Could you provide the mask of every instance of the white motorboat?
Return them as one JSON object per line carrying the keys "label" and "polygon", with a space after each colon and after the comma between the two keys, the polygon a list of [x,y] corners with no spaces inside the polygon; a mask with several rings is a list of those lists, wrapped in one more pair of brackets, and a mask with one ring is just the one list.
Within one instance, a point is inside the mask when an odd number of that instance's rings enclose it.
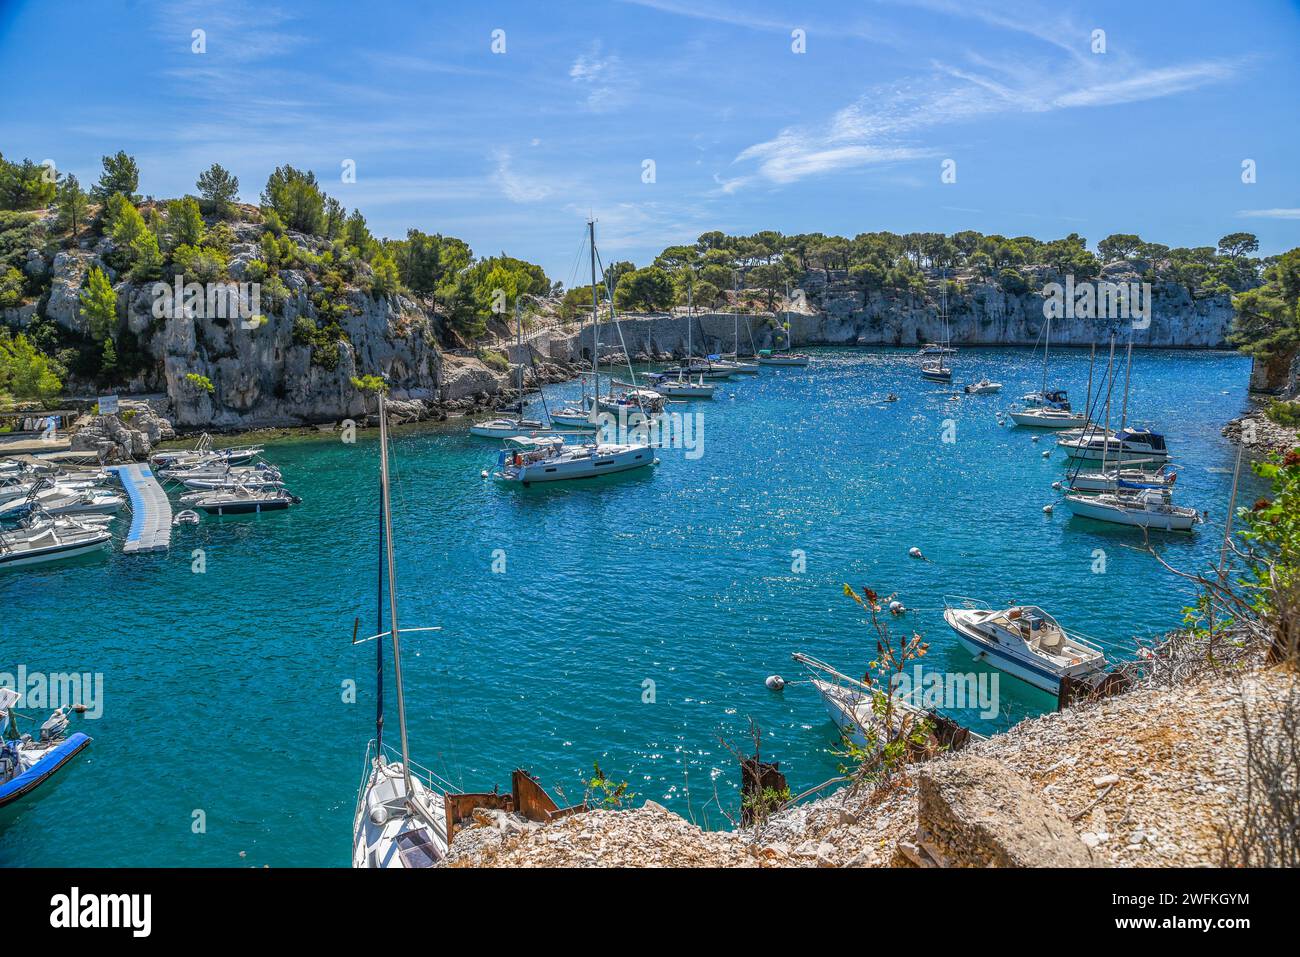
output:
{"label": "white motorboat", "polygon": [[201,472],[183,475],[179,479],[186,488],[199,491],[211,491],[232,488],[241,486],[251,488],[278,488],[284,485],[281,473],[274,467],[243,467],[212,472]]}
{"label": "white motorboat", "polygon": [[301,503],[301,499],[282,487],[260,487],[237,486],[230,488],[188,494],[181,497],[180,502],[214,515],[259,514],[263,512],[282,510]]}
{"label": "white motorboat", "polygon": [[950,345],[942,345],[934,343],[924,343],[918,350],[918,355],[927,356],[950,355],[955,354],[958,350]]}
{"label": "white motorboat", "polygon": [[[828,714],[843,736],[865,751],[877,754],[890,740],[906,730],[903,726],[905,722],[933,721],[936,717],[896,692],[887,697],[884,691],[841,673],[824,662],[796,651],[791,658],[807,667],[812,675],[810,682],[822,699]],[[984,740],[979,734],[968,732],[969,740]]]}
{"label": "white motorboat", "polygon": [[1050,693],[1057,694],[1063,677],[1080,678],[1104,669],[1107,663],[1102,649],[1092,642],[1064,630],[1053,617],[1037,606],[1025,605],[994,609],[984,603],[968,598],[945,598],[944,619],[955,632],[960,643],[978,659]]}
{"label": "white motorboat", "polygon": [[1132,492],[1126,491],[1106,492],[1097,495],[1067,494],[1065,498],[1066,505],[1075,516],[1124,525],[1168,531],[1191,531],[1201,520],[1200,514],[1193,508],[1175,506],[1168,489],[1143,489]]}
{"label": "white motorboat", "polygon": [[212,448],[212,440],[209,434],[203,433],[193,449],[167,450],[155,453],[150,458],[150,464],[162,468],[182,468],[210,464],[242,465],[251,461],[264,450],[261,446],[228,447],[217,449]]}
{"label": "white motorboat", "polygon": [[1162,435],[1146,430],[1126,428],[1109,436],[1098,433],[1062,439],[1057,443],[1071,458],[1089,461],[1100,461],[1121,464],[1131,463],[1160,464],[1167,462],[1170,456],[1165,439]]}
{"label": "white motorboat", "polygon": [[534,438],[520,436],[507,440],[507,446],[499,453],[494,476],[503,481],[518,482],[526,486],[538,482],[585,479],[651,466],[656,460],[653,448],[643,444],[618,444],[594,442],[571,446],[565,445],[562,437]]}
{"label": "white motorboat", "polygon": [[111,540],[111,535],[102,524],[76,521],[70,519],[53,518],[33,523],[29,527],[13,530],[0,530],[0,568],[13,567],[46,562],[84,555],[100,549]]}
{"label": "white motorboat", "polygon": [[[376,641],[377,698],[375,738],[366,747],[363,781],[359,790],[353,828],[353,868],[427,868],[436,865],[447,853],[449,841],[445,794],[451,789],[445,782],[411,762],[408,738],[401,652],[402,630],[399,625],[388,458],[388,442],[385,404],[382,394],[379,398],[380,438],[380,491],[381,513],[379,541],[382,559],[379,576],[378,631],[369,640]],[[391,641],[401,751],[393,756],[384,743],[384,639]],[[385,630],[383,614],[385,581],[389,608],[389,627]],[[416,628],[405,632],[434,630]]]}
{"label": "white motorboat", "polygon": [[541,435],[554,430],[541,420],[523,419],[497,418],[473,424],[469,430],[472,435],[490,438],[506,438],[514,435],[523,434]]}
{"label": "white motorboat", "polygon": [[1044,405],[1021,410],[1012,410],[1007,413],[1015,424],[1026,427],[1058,430],[1059,429],[1076,429],[1086,425],[1086,415],[1049,405]]}
{"label": "white motorboat", "polygon": [[976,382],[968,384],[964,387],[965,394],[994,394],[1000,392],[1002,388],[1002,383],[994,382],[985,377]]}
{"label": "white motorboat", "polygon": [[758,354],[758,361],[761,366],[807,367],[811,362],[809,355],[781,352],[777,353],[764,350]]}
{"label": "white motorboat", "polygon": [[85,488],[67,488],[54,486],[34,489],[26,495],[8,500],[0,504],[0,520],[15,520],[38,508],[48,514],[57,516],[87,513],[114,514],[125,504],[125,498],[109,490],[95,487]]}
{"label": "white motorboat", "polygon": [[1047,390],[1035,391],[1021,396],[1021,401],[1026,407],[1049,406],[1067,410],[1071,408],[1067,389]]}

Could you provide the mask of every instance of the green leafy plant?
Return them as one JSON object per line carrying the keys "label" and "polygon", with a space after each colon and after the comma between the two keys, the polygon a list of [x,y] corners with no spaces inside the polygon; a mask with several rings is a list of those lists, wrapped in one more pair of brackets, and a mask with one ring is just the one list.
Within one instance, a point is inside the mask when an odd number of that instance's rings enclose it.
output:
{"label": "green leafy plant", "polygon": [[625,802],[629,802],[635,798],[636,794],[630,791],[627,781],[617,783],[608,778],[597,763],[593,762],[593,776],[584,782],[587,789],[586,803],[590,804],[593,796],[599,806],[609,809],[622,807]]}
{"label": "green leafy plant", "polygon": [[211,394],[213,393],[215,388],[213,383],[210,378],[196,373],[186,373],[185,380],[193,389]]}

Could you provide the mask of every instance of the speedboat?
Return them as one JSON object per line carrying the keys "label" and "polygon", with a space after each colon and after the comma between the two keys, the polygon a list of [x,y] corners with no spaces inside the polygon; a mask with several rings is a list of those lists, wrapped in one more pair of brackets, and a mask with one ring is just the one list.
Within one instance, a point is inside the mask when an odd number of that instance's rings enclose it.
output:
{"label": "speedboat", "polygon": [[27,495],[0,503],[0,520],[12,520],[27,514],[38,507],[49,515],[66,515],[86,513],[101,514],[115,514],[125,503],[124,497],[108,490],[99,488],[66,488],[55,486],[31,491]]}
{"label": "speedboat", "polygon": [[469,430],[472,435],[490,438],[506,438],[513,435],[524,434],[543,434],[551,431],[551,428],[539,420],[523,419],[496,418],[488,421],[472,424]]}
{"label": "speedboat", "polygon": [[1071,408],[1068,396],[1068,391],[1063,389],[1045,390],[1024,394],[1021,398],[1021,402],[1030,407],[1045,406],[1050,406],[1066,410]]}
{"label": "speedboat", "polygon": [[52,561],[84,555],[99,549],[111,540],[111,534],[103,524],[62,518],[45,518],[18,529],[0,531],[0,569]]}
{"label": "speedboat", "polygon": [[652,465],[656,461],[652,447],[641,444],[610,444],[594,442],[566,447],[562,437],[533,437],[517,436],[507,440],[507,445],[498,455],[495,477],[503,481],[518,482],[526,486],[532,483],[593,478],[601,475],[627,471]]}
{"label": "speedboat", "polygon": [[1076,516],[1118,524],[1169,531],[1190,531],[1202,520],[1196,509],[1173,505],[1171,493],[1166,489],[1147,489],[1135,491],[1104,492],[1098,495],[1066,494],[1065,499],[1068,508]]}
{"label": "speedboat", "polygon": [[[824,662],[796,651],[791,658],[807,667],[811,675],[810,682],[822,699],[828,714],[843,736],[864,750],[874,754],[880,752],[890,740],[898,738],[906,723],[932,722],[936,716],[896,692],[890,694],[839,672]],[[973,740],[983,740],[981,735],[965,731],[961,745]]]}
{"label": "speedboat", "polygon": [[941,345],[931,342],[921,346],[917,354],[925,356],[930,355],[952,355],[958,351],[955,347]]}
{"label": "speedboat", "polygon": [[1058,694],[1062,677],[1079,678],[1104,669],[1107,661],[1100,647],[1080,636],[1066,632],[1053,617],[1037,606],[1025,605],[994,609],[984,603],[968,598],[945,598],[944,619],[956,634],[959,642],[978,659],[1050,693]]}
{"label": "speedboat", "polygon": [[1051,405],[1044,405],[1021,410],[1012,410],[1007,413],[1015,424],[1027,427],[1049,429],[1078,429],[1086,424],[1086,416],[1082,413],[1077,413]]}
{"label": "speedboat", "polygon": [[805,354],[782,352],[772,352],[768,350],[761,350],[758,356],[758,364],[769,366],[782,366],[805,367],[810,364],[810,357]]}
{"label": "speedboat", "polygon": [[14,689],[0,687],[0,808],[21,798],[43,783],[90,743],[91,738],[79,731],[66,736],[69,720],[66,708],[56,709],[41,727],[38,739],[29,734],[18,736],[14,731],[16,723],[12,709],[22,696]]}
{"label": "speedboat", "polygon": [[1093,434],[1061,439],[1057,444],[1072,458],[1079,459],[1121,463],[1141,463],[1162,464],[1170,458],[1164,435],[1145,430],[1126,428],[1112,435]]}
{"label": "speedboat", "polygon": [[282,487],[266,488],[253,488],[243,486],[182,496],[181,502],[215,515],[255,514],[267,511],[282,510],[301,503],[301,499]]}
{"label": "speedboat", "polygon": [[964,388],[965,394],[992,394],[1000,392],[1002,388],[1002,383],[993,382],[986,377],[975,383],[967,384]]}

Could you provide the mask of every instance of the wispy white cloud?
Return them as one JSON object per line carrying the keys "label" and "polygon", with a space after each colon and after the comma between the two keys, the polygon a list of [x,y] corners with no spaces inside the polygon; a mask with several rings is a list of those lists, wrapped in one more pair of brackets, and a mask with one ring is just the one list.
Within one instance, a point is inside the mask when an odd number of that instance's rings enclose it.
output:
{"label": "wispy white cloud", "polygon": [[585,107],[592,112],[605,113],[617,109],[626,103],[634,82],[617,54],[602,55],[600,43],[596,42],[588,53],[579,54],[569,69],[569,76],[572,82],[585,90]]}
{"label": "wispy white cloud", "polygon": [[493,152],[496,165],[493,177],[503,194],[510,200],[517,203],[535,203],[553,196],[557,191],[557,186],[546,180],[520,173],[514,169],[510,150],[502,148]]}
{"label": "wispy white cloud", "polygon": [[1288,220],[1300,220],[1300,208],[1269,208],[1263,209],[1239,210],[1237,215],[1250,218],[1281,219]]}
{"label": "wispy white cloud", "polygon": [[795,28],[805,29],[814,42],[818,37],[863,40],[896,47],[899,43],[898,34],[883,22],[865,20],[860,15],[843,13],[832,23],[810,18],[804,10],[786,20],[765,16],[742,6],[734,7],[708,2],[683,2],[679,0],[622,0],[622,2],[676,16],[726,25],[753,31],[779,33],[789,36]]}

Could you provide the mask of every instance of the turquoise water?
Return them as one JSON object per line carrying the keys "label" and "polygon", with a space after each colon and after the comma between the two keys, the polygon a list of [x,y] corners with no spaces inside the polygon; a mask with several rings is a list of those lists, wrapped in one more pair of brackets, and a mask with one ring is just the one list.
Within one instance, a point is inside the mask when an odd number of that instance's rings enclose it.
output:
{"label": "turquoise water", "polygon": [[[931,640],[930,667],[980,672],[940,620],[943,594],[1038,603],[1117,654],[1176,625],[1188,597],[1182,583],[1134,548],[1140,534],[1041,511],[1064,468],[1050,438],[998,426],[993,412],[1038,384],[1038,370],[1027,350],[965,350],[955,359],[958,383],[987,375],[1006,384],[1003,396],[960,397],[919,379],[916,358],[903,351],[818,350],[810,369],[767,369],[757,378],[720,384],[715,401],[690,406],[704,414],[704,457],[666,449],[656,469],[589,482],[520,490],[481,480],[496,446],[455,426],[406,430],[394,437],[396,539],[403,625],[444,628],[407,637],[404,659],[413,757],[473,791],[508,786],[511,768],[526,766],[554,793],[578,801],[593,761],[635,792],[718,827],[737,806],[735,761],[719,739],[746,743],[749,716],[764,729],[764,758],[779,761],[796,793],[835,774],[834,734],[814,690],[796,682],[779,695],[763,687],[767,674],[802,678],[789,653],[801,649],[855,674],[865,669],[874,641],[842,583],[894,592],[913,610],[903,622]],[[0,865],[346,865],[364,748],[373,731],[373,644],[350,646],[354,618],[374,624],[377,440],[369,433],[350,446],[333,437],[285,440],[267,450],[305,504],[284,514],[218,519],[178,530],[168,556],[109,556],[0,576],[3,640],[0,671],[103,673],[104,716],[76,724],[96,739],[51,785],[0,814]],[[1235,454],[1218,429],[1243,409],[1249,361],[1224,353],[1135,353],[1131,419],[1165,429],[1181,469],[1179,501],[1211,512],[1195,535],[1159,537],[1169,561],[1187,568],[1207,568],[1217,556]],[[985,732],[1053,707],[1049,697],[1007,677],[995,720],[959,714]],[[1083,398],[1088,353],[1064,350],[1054,358],[1054,379]],[[204,549],[206,572],[192,573],[192,549]],[[495,549],[505,550],[505,573],[491,572]],[[806,571],[792,572],[793,551],[806,554]],[[347,681],[357,682],[357,703],[344,702]],[[955,422],[955,442],[944,443],[945,419]],[[643,702],[645,680],[654,681],[654,703]],[[207,830],[194,834],[194,812],[201,810]],[[547,389],[552,401],[576,386]],[[391,707],[387,740],[398,740]],[[1092,573],[1101,548],[1106,571]],[[931,561],[908,558],[916,545]]]}

